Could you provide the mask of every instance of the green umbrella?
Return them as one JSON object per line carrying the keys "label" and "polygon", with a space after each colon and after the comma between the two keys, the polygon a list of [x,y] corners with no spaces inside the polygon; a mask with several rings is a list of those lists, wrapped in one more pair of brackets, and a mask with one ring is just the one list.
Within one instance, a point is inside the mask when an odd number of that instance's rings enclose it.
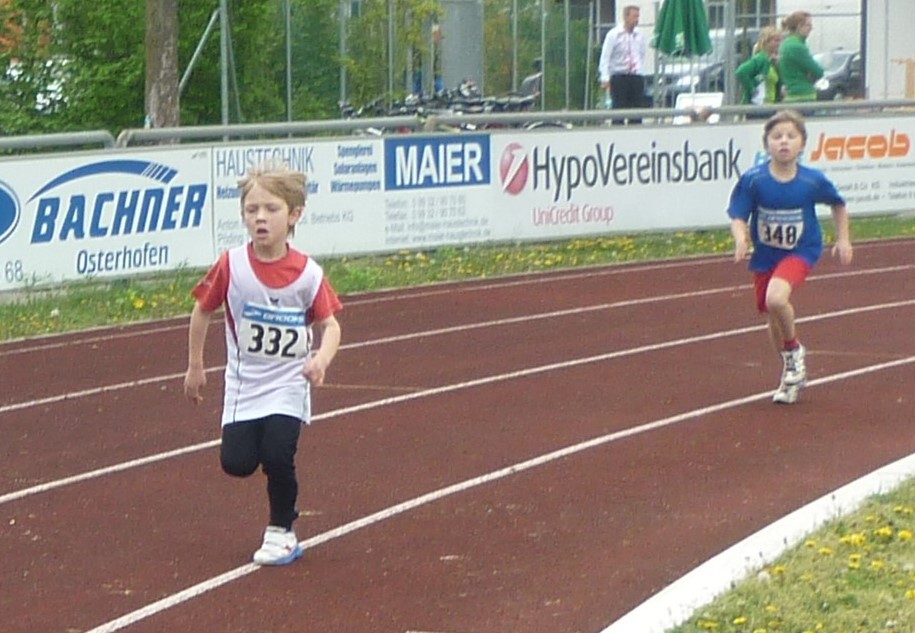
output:
{"label": "green umbrella", "polygon": [[709,35],[708,20],[704,0],[664,0],[657,18],[652,45],[665,55],[686,57],[704,55],[710,52],[712,47]]}

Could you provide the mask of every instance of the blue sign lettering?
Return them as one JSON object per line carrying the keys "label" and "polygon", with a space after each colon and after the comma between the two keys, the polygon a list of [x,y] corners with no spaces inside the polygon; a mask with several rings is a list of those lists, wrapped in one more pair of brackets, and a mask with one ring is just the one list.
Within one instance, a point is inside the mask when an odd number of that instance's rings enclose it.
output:
{"label": "blue sign lettering", "polygon": [[464,186],[487,185],[490,181],[490,138],[486,135],[463,135],[437,138],[407,137],[385,139],[385,190],[396,190]]}

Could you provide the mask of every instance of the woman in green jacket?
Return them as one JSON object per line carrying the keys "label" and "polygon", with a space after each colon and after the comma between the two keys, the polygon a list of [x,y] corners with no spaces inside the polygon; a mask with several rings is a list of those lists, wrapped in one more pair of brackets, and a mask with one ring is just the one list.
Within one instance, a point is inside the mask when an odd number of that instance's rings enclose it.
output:
{"label": "woman in green jacket", "polygon": [[782,39],[782,33],[776,28],[772,26],[763,28],[755,46],[753,55],[737,68],[736,73],[737,78],[742,88],[742,103],[759,105],[776,103],[781,100],[781,82],[776,63],[779,49]]}
{"label": "woman in green jacket", "polygon": [[812,29],[812,21],[811,14],[805,11],[796,11],[783,19],[783,28],[788,33],[780,45],[778,56],[778,70],[785,88],[785,102],[816,101],[815,82],[824,75],[824,70],[813,58],[805,42]]}

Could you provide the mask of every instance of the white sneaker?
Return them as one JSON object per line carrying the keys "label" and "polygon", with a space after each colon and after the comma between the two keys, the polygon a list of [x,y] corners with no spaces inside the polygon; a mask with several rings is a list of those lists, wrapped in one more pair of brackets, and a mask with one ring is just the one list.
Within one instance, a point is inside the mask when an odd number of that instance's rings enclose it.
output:
{"label": "white sneaker", "polygon": [[783,363],[783,370],[781,383],[784,385],[792,385],[805,386],[807,377],[805,361],[806,351],[805,346],[801,345],[794,350],[786,350],[781,352]]}
{"label": "white sneaker", "polygon": [[302,555],[303,551],[293,530],[286,530],[277,526],[268,526],[265,531],[262,547],[253,554],[253,562],[262,565],[285,565],[294,561]]}
{"label": "white sneaker", "polygon": [[793,404],[797,402],[800,390],[800,385],[787,385],[783,382],[773,395],[772,400],[774,403],[783,404]]}

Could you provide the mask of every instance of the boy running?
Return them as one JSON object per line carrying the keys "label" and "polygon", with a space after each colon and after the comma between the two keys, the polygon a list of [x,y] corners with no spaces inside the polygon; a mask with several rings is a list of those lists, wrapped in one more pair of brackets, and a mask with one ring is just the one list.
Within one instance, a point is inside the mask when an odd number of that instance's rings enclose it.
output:
{"label": "boy running", "polygon": [[766,314],[770,339],[784,362],[779,386],[773,397],[773,402],[788,404],[796,402],[801,388],[806,384],[805,347],[798,341],[794,308],[790,301],[792,292],[803,283],[822,254],[824,237],[814,208],[817,203],[830,205],[835,224],[836,240],[831,253],[847,266],[852,260],[848,215],[844,200],[833,183],[820,171],[798,163],[798,159],[806,144],[807,132],[803,117],[795,111],[787,110],[777,113],[765,122],[763,143],[771,159],[743,173],[732,191],[728,210],[735,246],[734,261],[741,262],[753,246],[748,268],[753,272],[757,307],[760,313]]}
{"label": "boy running", "polygon": [[221,465],[226,474],[246,478],[261,466],[266,477],[270,513],[261,548],[252,555],[255,564],[282,565],[291,563],[303,553],[291,524],[299,516],[295,506],[298,490],[294,461],[302,422],[310,419],[310,387],[323,384],[325,373],[339,347],[341,332],[335,314],[343,307],[317,262],[288,244],[305,206],[305,175],[280,166],[253,169],[239,182],[242,219],[251,241],[224,253],[192,292],[197,300],[190,319],[188,339],[188,366],[184,384],[186,398],[198,404],[206,381],[203,358],[206,334],[211,314],[224,305],[227,358],[222,422]]}

